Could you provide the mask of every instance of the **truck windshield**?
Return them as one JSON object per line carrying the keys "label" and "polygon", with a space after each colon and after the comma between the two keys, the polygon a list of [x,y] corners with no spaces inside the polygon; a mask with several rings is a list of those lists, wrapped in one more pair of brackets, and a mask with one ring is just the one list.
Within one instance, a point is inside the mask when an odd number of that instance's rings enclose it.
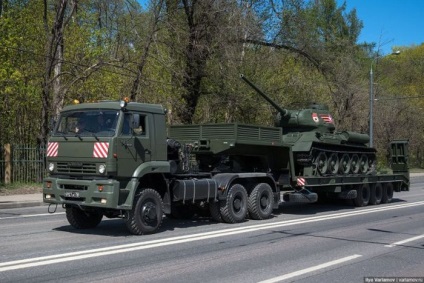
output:
{"label": "truck windshield", "polygon": [[53,134],[55,136],[93,136],[93,133],[96,137],[113,136],[116,132],[116,127],[119,115],[119,111],[115,110],[84,110],[82,111],[70,111],[61,113],[57,126]]}

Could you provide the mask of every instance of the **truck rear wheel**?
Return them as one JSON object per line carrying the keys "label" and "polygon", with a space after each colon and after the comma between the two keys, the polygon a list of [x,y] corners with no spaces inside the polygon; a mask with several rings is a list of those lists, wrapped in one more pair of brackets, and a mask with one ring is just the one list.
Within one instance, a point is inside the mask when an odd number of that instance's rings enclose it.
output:
{"label": "truck rear wheel", "polygon": [[87,229],[96,227],[101,221],[103,216],[103,214],[99,212],[94,210],[90,211],[85,211],[76,206],[66,206],[66,216],[68,221],[71,225],[72,226],[77,229]]}
{"label": "truck rear wheel", "polygon": [[356,186],[357,194],[357,196],[354,200],[353,198],[354,204],[355,206],[360,207],[367,206],[369,202],[370,198],[370,188],[368,184],[364,184]]}
{"label": "truck rear wheel", "polygon": [[385,183],[383,186],[383,190],[381,203],[390,203],[392,201],[393,195],[393,184],[391,183]]}
{"label": "truck rear wheel", "polygon": [[257,220],[261,220],[269,218],[271,216],[273,209],[273,201],[274,203],[273,193],[271,188],[268,184],[264,183],[259,183],[261,184],[256,185],[252,191],[249,197],[248,204],[248,211],[251,218]]}
{"label": "truck rear wheel", "polygon": [[370,193],[370,197],[369,204],[373,205],[377,205],[381,203],[383,193],[383,189],[381,183],[377,183],[372,185],[371,184]]}
{"label": "truck rear wheel", "polygon": [[140,193],[135,197],[134,204],[132,210],[128,211],[125,218],[126,223],[127,227],[132,234],[139,235],[154,233],[160,226],[162,222],[164,205],[161,197],[157,191],[153,189],[148,188],[146,189],[142,189]]}
{"label": "truck rear wheel", "polygon": [[210,214],[213,220],[220,223],[224,221],[223,220],[220,211],[220,203],[218,200],[217,202],[211,201],[209,204],[209,208]]}
{"label": "truck rear wheel", "polygon": [[234,184],[229,190],[226,198],[225,205],[221,206],[220,209],[221,215],[223,220],[228,223],[238,223],[244,221],[247,213],[247,192],[245,188],[240,184]]}

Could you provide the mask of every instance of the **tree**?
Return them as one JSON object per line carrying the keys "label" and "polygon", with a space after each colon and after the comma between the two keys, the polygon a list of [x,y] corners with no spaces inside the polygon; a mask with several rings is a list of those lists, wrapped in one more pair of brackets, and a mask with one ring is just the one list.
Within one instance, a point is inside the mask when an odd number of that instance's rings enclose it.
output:
{"label": "tree", "polygon": [[[76,10],[78,0],[61,0],[55,3],[54,7],[55,13],[55,18],[51,28],[49,21],[49,4],[47,0],[44,0],[44,11],[43,16],[44,28],[46,36],[45,59],[45,67],[42,85],[42,112],[40,132],[38,138],[38,142],[41,146],[46,144],[49,127],[49,121],[50,113],[53,112],[59,111],[63,105],[64,95],[61,89],[62,66],[64,59],[64,28],[69,22]],[[69,12],[68,9],[68,4],[70,4]],[[54,109],[50,109],[52,105]]]}
{"label": "tree", "polygon": [[[244,41],[250,43],[273,48],[286,50],[308,63],[320,72],[331,94],[332,107],[336,110],[337,123],[343,127],[348,126],[347,121],[356,118],[346,119],[355,115],[351,110],[362,89],[357,83],[360,77],[360,66],[357,61],[358,54],[363,54],[361,48],[356,44],[362,25],[361,21],[357,18],[355,9],[346,14],[346,3],[338,8],[335,0],[319,0],[315,1],[289,0],[278,6],[271,0],[268,10],[275,14],[279,21],[274,20],[270,28],[263,33],[262,38],[257,38],[258,33],[251,33]],[[270,21],[268,17],[263,22]]]}

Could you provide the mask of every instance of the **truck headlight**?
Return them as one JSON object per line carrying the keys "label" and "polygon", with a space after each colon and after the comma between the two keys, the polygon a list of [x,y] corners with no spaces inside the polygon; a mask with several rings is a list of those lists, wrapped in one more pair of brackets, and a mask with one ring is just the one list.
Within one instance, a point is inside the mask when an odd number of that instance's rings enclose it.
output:
{"label": "truck headlight", "polygon": [[53,172],[55,167],[55,164],[53,163],[49,163],[48,166],[48,170],[51,172]]}
{"label": "truck headlight", "polygon": [[106,170],[106,165],[104,164],[100,164],[98,168],[98,172],[101,174],[104,174]]}

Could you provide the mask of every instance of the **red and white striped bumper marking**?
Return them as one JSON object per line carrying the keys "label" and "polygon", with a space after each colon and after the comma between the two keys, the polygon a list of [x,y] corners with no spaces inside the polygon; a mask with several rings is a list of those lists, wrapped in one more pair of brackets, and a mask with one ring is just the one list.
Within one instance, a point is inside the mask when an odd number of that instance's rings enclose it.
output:
{"label": "red and white striped bumper marking", "polygon": [[108,154],[109,143],[107,142],[96,142],[95,144],[94,142],[93,157],[96,158],[106,158]]}
{"label": "red and white striped bumper marking", "polygon": [[297,178],[297,186],[301,186],[299,187],[305,186],[306,182],[304,178]]}
{"label": "red and white striped bumper marking", "polygon": [[50,142],[48,143],[47,152],[47,157],[57,157],[58,155],[58,151],[59,143],[57,142]]}

